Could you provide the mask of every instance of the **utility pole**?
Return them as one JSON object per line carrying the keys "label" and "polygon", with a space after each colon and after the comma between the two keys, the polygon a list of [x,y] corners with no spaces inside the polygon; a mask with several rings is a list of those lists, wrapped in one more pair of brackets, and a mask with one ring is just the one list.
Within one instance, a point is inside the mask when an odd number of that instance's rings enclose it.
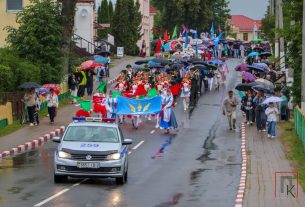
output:
{"label": "utility pole", "polygon": [[301,86],[301,108],[304,113],[305,111],[305,0],[303,0],[303,17],[302,34],[302,69]]}
{"label": "utility pole", "polygon": [[[279,0],[275,0],[275,29],[278,29],[279,27]],[[280,54],[279,53],[279,36],[277,32],[275,32],[275,58],[278,58]]]}
{"label": "utility pole", "polygon": [[[285,57],[284,38],[282,37],[281,36],[279,40],[280,52],[280,65],[281,71],[285,72],[286,76],[286,82],[288,79],[288,71],[286,70],[285,63]],[[279,29],[282,30],[283,30],[283,13],[282,4],[282,0],[278,0],[279,8],[279,15],[278,13],[279,17]]]}

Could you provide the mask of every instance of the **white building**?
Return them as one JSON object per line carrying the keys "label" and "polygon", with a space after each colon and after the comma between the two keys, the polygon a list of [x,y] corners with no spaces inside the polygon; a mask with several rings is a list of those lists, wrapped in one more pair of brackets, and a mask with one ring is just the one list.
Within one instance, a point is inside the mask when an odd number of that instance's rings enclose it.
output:
{"label": "white building", "polygon": [[91,43],[94,43],[95,38],[95,31],[94,27],[95,17],[95,0],[78,0],[78,2],[76,5],[76,11],[74,21],[74,33],[81,38],[74,38],[78,47],[87,49],[86,50],[86,51],[93,54],[94,52],[95,46]]}

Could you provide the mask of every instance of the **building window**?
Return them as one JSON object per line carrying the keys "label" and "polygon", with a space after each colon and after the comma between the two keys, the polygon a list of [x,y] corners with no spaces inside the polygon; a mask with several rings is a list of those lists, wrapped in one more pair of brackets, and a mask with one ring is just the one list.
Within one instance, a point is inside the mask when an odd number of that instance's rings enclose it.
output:
{"label": "building window", "polygon": [[243,41],[248,41],[248,33],[243,33]]}
{"label": "building window", "polygon": [[23,0],[6,0],[7,6],[7,11],[18,11],[22,10],[23,6]]}

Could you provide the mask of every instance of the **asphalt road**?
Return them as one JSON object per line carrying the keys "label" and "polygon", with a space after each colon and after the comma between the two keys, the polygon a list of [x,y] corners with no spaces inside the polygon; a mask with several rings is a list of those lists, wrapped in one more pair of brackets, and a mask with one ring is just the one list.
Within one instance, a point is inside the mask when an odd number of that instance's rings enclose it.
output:
{"label": "asphalt road", "polygon": [[[239,80],[233,68],[238,64],[237,60],[229,60],[230,73],[227,79],[227,83],[221,87],[220,91],[206,92],[200,99],[197,107],[190,116],[182,108],[182,100],[178,100],[178,104],[175,110],[180,129],[169,135],[165,135],[160,129],[154,129],[155,121],[144,120],[137,131],[133,129],[130,122],[122,125],[123,132],[126,138],[133,138],[134,144],[130,147],[129,164],[129,180],[124,186],[118,186],[113,179],[70,179],[67,184],[53,184],[53,154],[56,147],[56,143],[48,143],[38,149],[10,159],[0,161],[0,207],[38,206],[49,207],[152,207],[169,207],[173,206],[190,207],[209,206],[222,207],[234,206],[239,182],[241,165],[240,150],[240,139],[239,128],[236,132],[228,131],[226,117],[222,116],[221,104],[227,90],[233,88]],[[158,154],[161,148],[163,153]]]}

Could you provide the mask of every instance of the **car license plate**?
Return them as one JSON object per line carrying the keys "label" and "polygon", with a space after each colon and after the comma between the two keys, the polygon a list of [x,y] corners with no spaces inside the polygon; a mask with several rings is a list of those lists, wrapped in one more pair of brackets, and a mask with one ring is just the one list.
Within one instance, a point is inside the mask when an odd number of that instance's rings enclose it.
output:
{"label": "car license plate", "polygon": [[77,165],[78,168],[100,168],[100,163],[98,162],[78,162]]}

